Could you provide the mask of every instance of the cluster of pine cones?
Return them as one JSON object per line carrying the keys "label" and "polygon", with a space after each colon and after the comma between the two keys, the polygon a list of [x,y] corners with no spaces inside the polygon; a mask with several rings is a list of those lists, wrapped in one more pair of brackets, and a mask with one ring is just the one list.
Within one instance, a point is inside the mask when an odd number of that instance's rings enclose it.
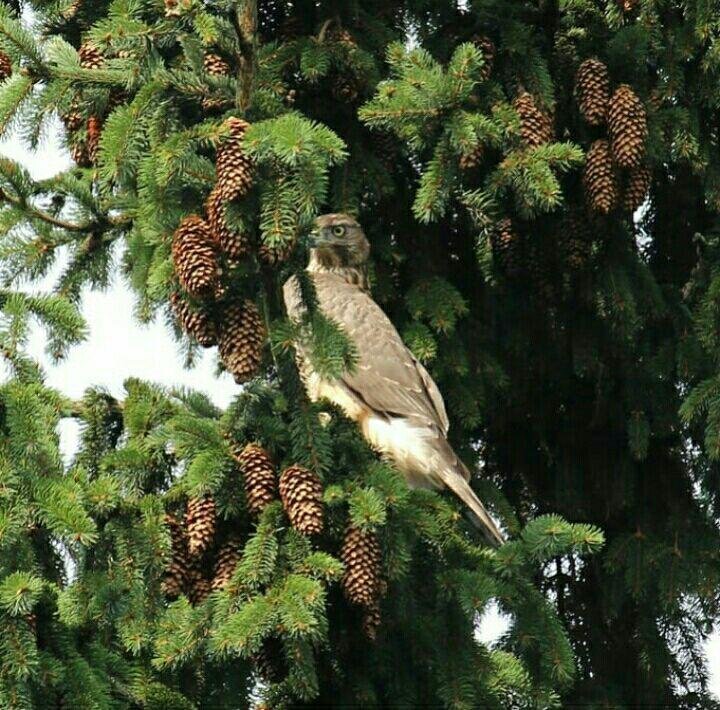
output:
{"label": "cluster of pine cones", "polygon": [[259,309],[252,301],[245,300],[241,302],[228,298],[221,278],[223,262],[232,265],[248,253],[249,245],[246,235],[232,226],[227,217],[228,206],[235,200],[245,195],[253,183],[253,161],[242,151],[241,143],[248,124],[237,118],[230,118],[226,123],[229,135],[218,147],[216,163],[217,181],[206,202],[206,218],[196,214],[186,216],[173,235],[172,254],[175,271],[181,290],[173,293],[169,302],[182,329],[204,347],[218,346],[222,362],[238,383],[245,382],[256,374],[261,363],[262,351],[265,340],[265,327]]}
{"label": "cluster of pine cones", "polygon": [[[79,108],[79,99],[73,103],[70,111],[61,117],[71,138],[71,155],[76,164],[82,167],[90,167],[96,162],[99,144],[102,134],[104,119],[99,115],[92,115],[85,119]],[[83,69],[94,70],[100,69],[104,65],[105,58],[101,50],[95,45],[89,42],[84,42],[78,50],[80,65]],[[118,93],[111,95],[107,110],[107,114],[121,101],[122,96]]]}
{"label": "cluster of pine cones", "polygon": [[644,202],[651,183],[651,173],[645,162],[646,141],[648,133],[646,112],[643,103],[629,85],[622,84],[611,94],[609,73],[605,63],[592,57],[581,64],[576,75],[576,92],[580,113],[590,126],[607,126],[607,138],[596,139],[588,150],[583,178],[584,187],[589,206],[596,213],[607,215],[619,207],[631,215]]}
{"label": "cluster of pine cones", "polygon": [[[185,593],[193,605],[202,603],[211,591],[222,589],[229,583],[241,556],[241,541],[236,537],[229,537],[221,543],[217,539],[217,520],[216,505],[212,497],[192,498],[187,504],[184,516],[166,515],[165,522],[169,529],[172,546],[172,557],[164,577],[163,590],[169,598]],[[251,442],[243,447],[232,445],[231,452],[243,476],[247,507],[252,516],[258,517],[266,507],[279,497],[291,526],[303,536],[321,535],[325,527],[322,481],[314,472],[300,465],[289,465],[279,477],[269,454],[262,446]],[[340,554],[346,570],[342,583],[346,599],[363,609],[363,627],[369,638],[374,639],[380,624],[380,600],[386,590],[381,576],[381,554],[379,541],[374,533],[348,525]]]}

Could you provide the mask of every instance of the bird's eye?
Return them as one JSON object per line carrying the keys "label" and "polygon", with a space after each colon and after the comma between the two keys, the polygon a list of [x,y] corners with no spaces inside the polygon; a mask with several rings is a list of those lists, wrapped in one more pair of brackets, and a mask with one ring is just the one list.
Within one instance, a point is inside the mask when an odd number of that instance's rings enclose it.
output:
{"label": "bird's eye", "polygon": [[332,227],[332,234],[337,237],[341,237],[345,235],[346,229],[346,227],[342,225],[336,225]]}

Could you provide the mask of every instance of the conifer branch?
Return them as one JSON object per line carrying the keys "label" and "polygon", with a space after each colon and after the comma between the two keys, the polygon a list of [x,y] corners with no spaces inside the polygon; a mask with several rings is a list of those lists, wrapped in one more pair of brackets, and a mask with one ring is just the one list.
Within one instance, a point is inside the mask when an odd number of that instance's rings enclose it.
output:
{"label": "conifer branch", "polygon": [[236,9],[234,20],[239,46],[236,104],[241,111],[245,112],[250,106],[256,68],[257,30],[257,0],[244,0]]}

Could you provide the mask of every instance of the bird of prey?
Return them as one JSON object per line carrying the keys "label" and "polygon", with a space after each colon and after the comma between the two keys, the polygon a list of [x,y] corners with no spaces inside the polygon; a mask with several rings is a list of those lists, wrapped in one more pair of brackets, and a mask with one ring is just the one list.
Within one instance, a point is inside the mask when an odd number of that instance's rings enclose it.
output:
{"label": "bird of prey", "polygon": [[[296,343],[301,375],[310,398],[314,401],[326,399],[337,405],[358,424],[365,438],[378,450],[392,460],[411,486],[437,489],[448,488],[462,500],[470,510],[472,520],[492,545],[499,545],[505,540],[468,482],[471,474],[455,453],[446,438],[449,423],[443,400],[437,386],[426,370],[405,345],[391,321],[371,297],[367,275],[370,245],[358,221],[345,214],[329,214],[318,218],[316,230],[311,234],[312,243],[307,271],[314,284],[320,312],[340,326],[355,346],[358,356],[357,367],[336,379],[323,378],[314,370],[301,343]],[[292,276],[284,285],[284,298],[289,317],[297,323],[306,311],[297,278]]]}

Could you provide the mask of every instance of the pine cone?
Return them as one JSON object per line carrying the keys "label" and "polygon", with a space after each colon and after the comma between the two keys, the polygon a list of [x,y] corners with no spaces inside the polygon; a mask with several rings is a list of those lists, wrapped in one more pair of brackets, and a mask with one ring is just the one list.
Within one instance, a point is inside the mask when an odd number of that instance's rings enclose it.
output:
{"label": "pine cone", "polygon": [[12,75],[12,61],[8,54],[0,50],[0,81],[3,81],[8,78]]}
{"label": "pine cone", "polygon": [[510,218],[501,219],[491,234],[490,239],[493,256],[501,270],[510,276],[516,276],[520,273],[522,266],[521,241]]}
{"label": "pine cone", "polygon": [[193,557],[198,557],[209,547],[214,538],[216,525],[216,506],[214,500],[210,497],[192,498],[188,503],[185,515],[185,520],[188,538],[188,552]]}
{"label": "pine cone", "polygon": [[580,111],[585,120],[591,125],[597,126],[605,123],[610,97],[610,83],[608,70],[605,64],[597,59],[591,58],[581,63],[576,75],[576,91]]}
{"label": "pine cone", "polygon": [[253,163],[243,150],[241,145],[243,136],[250,125],[244,121],[234,117],[229,119],[226,123],[230,131],[230,136],[218,145],[216,165],[217,181],[216,189],[224,201],[229,201],[237,198],[247,193],[252,184]]}
{"label": "pine cone", "polygon": [[262,349],[266,335],[265,327],[257,307],[250,300],[240,304],[232,304],[226,309],[223,320],[220,324],[220,332],[218,341],[220,356],[226,368],[234,377],[236,382],[240,384],[249,380],[258,372],[262,359]]}
{"label": "pine cone", "polygon": [[280,479],[279,488],[281,500],[292,525],[297,531],[304,535],[312,535],[319,534],[323,531],[324,525],[323,504],[322,499],[323,491],[321,479],[313,472],[298,465],[294,465],[285,469]]}
{"label": "pine cone", "polygon": [[342,582],[343,589],[346,597],[350,602],[370,609],[376,602],[380,593],[381,551],[377,536],[373,532],[362,530],[351,525],[347,528],[341,552],[341,558],[345,566],[345,572]]}
{"label": "pine cone", "polygon": [[89,158],[92,163],[96,163],[99,144],[102,134],[102,120],[97,116],[94,115],[89,117],[86,125],[87,137],[87,149]]}
{"label": "pine cone", "polygon": [[91,163],[86,144],[83,142],[77,142],[71,148],[71,156],[74,162],[80,167],[86,168],[90,167]]}
{"label": "pine cone", "polygon": [[266,450],[256,444],[249,444],[240,452],[234,455],[243,473],[248,510],[254,515],[259,515],[265,507],[276,499],[278,490],[278,484],[275,469],[269,455]]}
{"label": "pine cone", "polygon": [[527,268],[529,280],[532,290],[542,305],[547,305],[555,302],[556,291],[553,271],[546,251],[542,249],[532,241],[528,246],[527,263]]}
{"label": "pine cone", "polygon": [[216,186],[210,193],[205,205],[209,223],[216,242],[222,251],[232,260],[239,260],[249,251],[249,245],[246,236],[240,232],[231,229],[228,225],[226,218],[228,204],[223,198],[220,191]]}
{"label": "pine cone", "polygon": [[211,582],[202,575],[202,570],[196,560],[188,570],[187,589],[187,595],[192,605],[195,606],[203,602],[208,597],[212,590]]}
{"label": "pine cone", "polygon": [[268,265],[273,266],[286,261],[289,258],[293,251],[296,243],[294,239],[290,242],[282,247],[279,246],[271,247],[265,244],[261,245],[258,252],[261,260]]}
{"label": "pine cone", "polygon": [[627,169],[638,167],[641,163],[645,153],[645,144],[647,137],[647,121],[645,109],[642,103],[630,86],[623,83],[614,93],[610,101],[608,112],[608,126],[613,157],[618,166]]}
{"label": "pine cone", "polygon": [[81,67],[87,69],[96,69],[101,67],[104,61],[103,52],[92,43],[87,42],[82,44],[78,52]]}
{"label": "pine cone", "polygon": [[572,271],[582,271],[588,266],[592,249],[592,235],[588,226],[587,215],[580,213],[571,213],[561,222],[560,233],[558,241],[561,247],[567,267]]}
{"label": "pine cone", "polygon": [[513,101],[513,106],[519,115],[521,124],[521,136],[524,143],[529,147],[533,148],[551,142],[554,135],[552,120],[549,115],[537,106],[534,98],[528,92],[523,92]]}
{"label": "pine cone", "polygon": [[213,242],[212,233],[208,224],[197,215],[190,215],[181,222],[173,237],[172,252],[175,269],[180,283],[191,296],[201,298],[210,294],[214,291],[218,278],[218,267]]}
{"label": "pine cone", "polygon": [[204,56],[203,67],[208,74],[216,76],[225,76],[229,75],[231,70],[229,65],[219,54],[209,53]]}
{"label": "pine cone", "polygon": [[482,53],[484,60],[484,64],[480,75],[481,81],[486,81],[492,73],[496,52],[496,48],[491,39],[483,35],[475,35],[471,40]]}
{"label": "pine cone", "polygon": [[362,625],[363,631],[367,638],[372,641],[376,640],[378,630],[382,622],[380,604],[378,600],[374,600],[372,604],[364,610]]}
{"label": "pine cone", "polygon": [[186,583],[188,574],[187,541],[184,526],[175,516],[167,514],[164,521],[170,532],[172,556],[170,563],[165,573],[162,585],[163,592],[169,597],[173,598],[178,596],[182,593]]}
{"label": "pine cone", "polygon": [[351,104],[355,103],[360,95],[362,88],[359,78],[353,74],[349,73],[334,73],[331,79],[331,92],[333,97],[338,101],[344,103]]}
{"label": "pine cone", "polygon": [[633,213],[644,203],[650,187],[652,176],[651,170],[646,165],[641,165],[632,170],[627,179],[623,200],[623,207],[628,212]]}
{"label": "pine cone", "polygon": [[231,537],[220,549],[218,552],[211,588],[215,590],[223,589],[229,582],[241,557],[242,547],[240,540],[236,537]]}
{"label": "pine cone", "polygon": [[470,170],[478,166],[482,160],[484,153],[484,148],[482,144],[480,144],[474,149],[468,153],[461,155],[459,159],[459,167],[463,170]]}
{"label": "pine cone", "polygon": [[73,133],[81,128],[84,122],[84,119],[81,113],[75,108],[71,108],[71,110],[61,118],[68,132]]}
{"label": "pine cone", "polygon": [[592,145],[587,153],[583,179],[587,199],[592,210],[601,214],[609,214],[617,204],[618,198],[618,182],[616,173],[613,165],[608,142],[604,140],[597,140]]}
{"label": "pine cone", "polygon": [[176,318],[184,332],[195,339],[202,347],[206,348],[211,347],[217,344],[217,334],[215,324],[206,312],[200,309],[193,308],[178,292],[172,292],[170,299],[170,303]]}
{"label": "pine cone", "polygon": [[258,675],[261,679],[267,683],[277,683],[283,680],[288,672],[288,667],[281,639],[275,636],[271,636],[264,640],[260,649],[253,657],[253,661]]}

